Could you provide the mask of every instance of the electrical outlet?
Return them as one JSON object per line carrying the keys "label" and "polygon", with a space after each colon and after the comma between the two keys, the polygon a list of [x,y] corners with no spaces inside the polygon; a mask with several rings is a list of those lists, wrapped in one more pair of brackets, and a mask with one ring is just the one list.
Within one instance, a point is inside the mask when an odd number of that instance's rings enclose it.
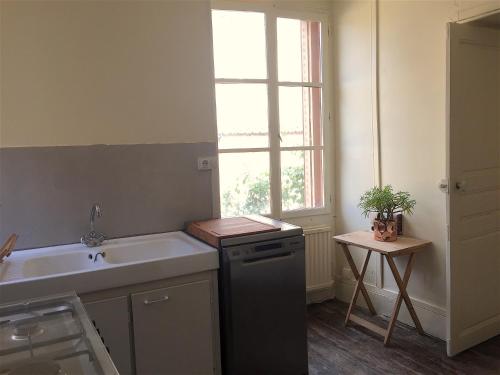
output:
{"label": "electrical outlet", "polygon": [[209,157],[201,157],[199,158],[198,159],[198,170],[209,170],[213,169],[213,158]]}

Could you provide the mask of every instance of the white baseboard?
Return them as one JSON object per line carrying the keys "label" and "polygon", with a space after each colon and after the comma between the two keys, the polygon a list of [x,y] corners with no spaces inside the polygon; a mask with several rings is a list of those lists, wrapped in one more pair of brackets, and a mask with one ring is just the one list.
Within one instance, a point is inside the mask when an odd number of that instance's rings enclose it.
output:
{"label": "white baseboard", "polygon": [[307,304],[316,303],[320,303],[325,301],[330,300],[335,298],[335,285],[334,281],[325,284],[307,288],[306,293],[307,300]]}
{"label": "white baseboard", "polygon": [[[447,313],[445,309],[421,300],[410,298],[424,330],[428,334],[446,341],[447,335]],[[396,292],[385,289],[381,289],[372,284],[365,283],[365,286],[376,310],[378,315],[391,315],[397,295]],[[340,278],[336,280],[336,297],[340,300],[349,303],[355,288],[355,281]],[[398,320],[404,323],[414,327],[414,324],[403,301]],[[357,301],[357,305],[367,307],[361,292]]]}

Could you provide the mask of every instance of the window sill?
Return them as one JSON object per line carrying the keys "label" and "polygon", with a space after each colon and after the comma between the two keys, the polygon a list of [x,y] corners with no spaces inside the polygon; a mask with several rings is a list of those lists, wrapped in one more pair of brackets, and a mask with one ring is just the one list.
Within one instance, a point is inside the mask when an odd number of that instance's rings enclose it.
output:
{"label": "window sill", "polygon": [[330,207],[322,207],[324,208],[304,209],[300,210],[286,211],[282,212],[281,217],[281,219],[307,217],[324,215],[328,215],[332,212]]}

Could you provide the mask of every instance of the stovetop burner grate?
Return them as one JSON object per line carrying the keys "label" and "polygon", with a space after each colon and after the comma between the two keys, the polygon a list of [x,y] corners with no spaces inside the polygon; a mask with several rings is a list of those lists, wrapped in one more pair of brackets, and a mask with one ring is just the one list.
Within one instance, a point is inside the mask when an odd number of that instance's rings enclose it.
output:
{"label": "stovetop burner grate", "polygon": [[18,366],[13,368],[6,373],[8,375],[25,375],[29,374],[46,375],[68,375],[62,369],[60,365],[57,362],[49,360],[33,360],[21,364]]}
{"label": "stovetop burner grate", "polygon": [[34,324],[29,324],[17,325],[14,329],[14,334],[11,335],[11,338],[16,341],[23,340],[30,340],[34,337],[38,336],[44,333],[46,331],[36,323],[32,323]]}
{"label": "stovetop burner grate", "polygon": [[30,373],[63,375],[67,373],[80,373],[91,374],[117,373],[99,337],[96,333],[85,312],[78,297],[74,294],[66,294],[20,303],[0,306],[0,375],[13,375]]}
{"label": "stovetop burner grate", "polygon": [[[84,330],[79,319],[75,314],[74,308],[71,304],[54,301],[49,303],[28,303],[20,305],[16,308],[10,309],[6,309],[0,316],[0,329],[12,331],[11,340],[17,343],[0,351],[0,356],[26,351],[33,353],[34,349],[51,345],[84,337]],[[56,329],[50,330],[46,328],[48,322],[53,322],[64,314],[68,314],[70,317],[69,323],[77,331],[69,334],[65,333],[63,329]],[[47,338],[43,335],[46,333],[51,333]],[[26,341],[24,345],[22,343]]]}

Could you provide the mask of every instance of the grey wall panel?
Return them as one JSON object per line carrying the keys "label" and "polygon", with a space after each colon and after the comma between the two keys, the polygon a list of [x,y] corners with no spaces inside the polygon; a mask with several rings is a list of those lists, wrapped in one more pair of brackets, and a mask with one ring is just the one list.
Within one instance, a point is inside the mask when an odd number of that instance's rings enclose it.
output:
{"label": "grey wall panel", "polygon": [[191,144],[133,145],[8,148],[0,149],[0,242],[11,232],[20,234],[17,249],[21,249],[78,242],[82,234],[89,230],[89,215],[92,204],[96,202],[102,203],[103,217],[97,220],[96,228],[112,238],[182,229],[186,221],[210,218],[212,213],[211,171],[197,171],[197,158],[201,156],[216,156],[216,147],[215,143],[195,143]]}

